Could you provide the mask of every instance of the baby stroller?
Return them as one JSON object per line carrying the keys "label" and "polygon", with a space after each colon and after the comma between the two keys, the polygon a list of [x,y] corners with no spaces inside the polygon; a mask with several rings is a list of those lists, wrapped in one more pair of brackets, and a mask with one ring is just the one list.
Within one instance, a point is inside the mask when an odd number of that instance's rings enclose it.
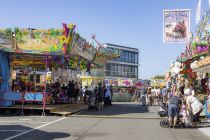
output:
{"label": "baby stroller", "polygon": [[96,99],[93,93],[91,93],[91,95],[89,97],[89,104],[88,111],[97,111],[98,109],[96,106]]}
{"label": "baby stroller", "polygon": [[[158,111],[158,115],[160,115],[160,117],[164,117],[168,116],[168,112],[168,107],[167,107],[162,103],[160,103],[160,110]],[[182,115],[181,114],[178,118],[176,126],[178,127],[176,128],[184,128],[188,125],[186,125],[184,119]],[[169,121],[168,117],[165,119],[160,121],[160,126],[164,128],[169,128],[170,127],[169,122]]]}
{"label": "baby stroller", "polygon": [[166,117],[168,114],[168,107],[161,102],[160,104],[160,108],[158,112],[158,115],[161,117]]}

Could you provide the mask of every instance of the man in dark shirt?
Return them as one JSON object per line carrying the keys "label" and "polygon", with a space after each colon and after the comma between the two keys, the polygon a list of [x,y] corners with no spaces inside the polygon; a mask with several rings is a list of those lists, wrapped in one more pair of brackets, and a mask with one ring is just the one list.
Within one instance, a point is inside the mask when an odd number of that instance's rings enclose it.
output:
{"label": "man in dark shirt", "polygon": [[180,107],[182,103],[181,99],[177,96],[179,96],[179,93],[177,92],[175,92],[175,96],[170,99],[169,104],[168,112],[169,120],[170,127],[172,127],[172,120],[174,119],[174,124],[173,126],[176,127],[177,119],[178,121]]}

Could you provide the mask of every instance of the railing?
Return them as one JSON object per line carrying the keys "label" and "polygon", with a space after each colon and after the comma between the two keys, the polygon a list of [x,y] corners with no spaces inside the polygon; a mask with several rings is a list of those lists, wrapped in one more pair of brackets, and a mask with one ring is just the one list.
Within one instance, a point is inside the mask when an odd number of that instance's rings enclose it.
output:
{"label": "railing", "polygon": [[112,100],[114,102],[131,102],[132,100],[132,95],[128,93],[116,93],[116,91],[113,95]]}

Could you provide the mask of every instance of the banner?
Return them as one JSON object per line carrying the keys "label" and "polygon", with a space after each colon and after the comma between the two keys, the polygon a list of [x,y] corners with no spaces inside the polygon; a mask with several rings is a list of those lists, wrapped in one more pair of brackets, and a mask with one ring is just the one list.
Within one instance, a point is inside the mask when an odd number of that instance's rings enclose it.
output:
{"label": "banner", "polygon": [[182,9],[184,10],[164,10],[163,13],[163,43],[186,43],[189,41],[190,33],[190,10],[186,10]]}
{"label": "banner", "polygon": [[196,14],[196,23],[199,23],[201,18],[201,0],[199,0],[197,7]]}

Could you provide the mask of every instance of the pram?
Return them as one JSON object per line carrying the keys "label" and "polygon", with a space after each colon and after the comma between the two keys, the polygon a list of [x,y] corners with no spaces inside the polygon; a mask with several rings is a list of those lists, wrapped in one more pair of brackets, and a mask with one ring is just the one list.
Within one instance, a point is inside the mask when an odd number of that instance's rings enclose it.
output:
{"label": "pram", "polygon": [[[166,106],[162,103],[160,103],[160,110],[158,111],[158,115],[160,115],[160,117],[164,117],[168,116],[168,107]],[[186,125],[184,119],[182,115],[181,114],[178,118],[177,123],[177,128],[184,128],[188,126]],[[165,119],[160,121],[160,126],[165,128],[169,128],[170,127],[168,117]]]}
{"label": "pram", "polygon": [[161,101],[160,106],[160,108],[158,112],[158,115],[161,117],[166,117],[168,114],[168,109],[167,105],[164,105]]}
{"label": "pram", "polygon": [[96,106],[96,99],[93,93],[89,96],[89,104],[88,111],[97,111],[98,109]]}

